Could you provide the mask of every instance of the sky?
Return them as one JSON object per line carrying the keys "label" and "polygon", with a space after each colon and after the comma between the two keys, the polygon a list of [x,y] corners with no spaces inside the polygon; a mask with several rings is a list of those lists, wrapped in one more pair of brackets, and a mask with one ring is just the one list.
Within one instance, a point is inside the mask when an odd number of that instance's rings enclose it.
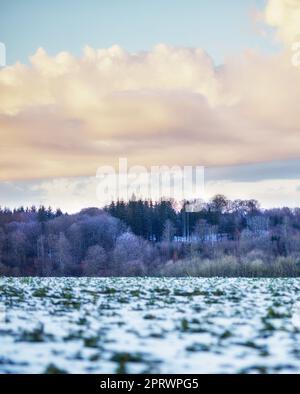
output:
{"label": "sky", "polygon": [[227,1],[213,0],[162,0],[86,0],[83,5],[82,0],[55,0],[51,1],[25,0],[1,0],[0,27],[1,40],[8,46],[7,60],[10,65],[17,61],[28,62],[28,55],[33,55],[39,47],[43,47],[49,55],[54,55],[61,51],[68,51],[75,55],[79,56],[83,48],[88,45],[94,48],[107,48],[116,44],[129,51],[134,52],[152,49],[158,43],[182,47],[197,47],[204,48],[215,59],[216,63],[222,63],[228,54],[243,50],[246,46],[269,52],[276,50],[278,43],[267,41],[259,32],[260,27],[255,22],[257,11],[263,8],[265,0],[231,0]]}
{"label": "sky", "polygon": [[300,206],[300,119],[299,115],[300,87],[300,0],[163,0],[98,0],[76,1],[0,0],[0,42],[5,43],[7,66],[0,69],[0,206],[8,206],[49,204],[71,212],[87,206],[102,205],[96,194],[97,185],[96,170],[101,165],[117,165],[118,158],[127,157],[131,165],[205,166],[206,196],[224,192],[230,198],[258,198],[264,206]]}

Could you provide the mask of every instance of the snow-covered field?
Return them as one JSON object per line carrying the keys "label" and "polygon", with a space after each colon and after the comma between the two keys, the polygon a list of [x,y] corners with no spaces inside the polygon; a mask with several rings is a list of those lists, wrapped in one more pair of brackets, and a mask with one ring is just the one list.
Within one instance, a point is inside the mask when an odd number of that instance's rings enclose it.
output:
{"label": "snow-covered field", "polygon": [[53,373],[58,372],[81,373],[234,373],[300,373],[300,279],[229,279],[213,278],[207,279],[195,278],[169,279],[159,278],[22,278],[18,279],[0,278],[0,373]]}

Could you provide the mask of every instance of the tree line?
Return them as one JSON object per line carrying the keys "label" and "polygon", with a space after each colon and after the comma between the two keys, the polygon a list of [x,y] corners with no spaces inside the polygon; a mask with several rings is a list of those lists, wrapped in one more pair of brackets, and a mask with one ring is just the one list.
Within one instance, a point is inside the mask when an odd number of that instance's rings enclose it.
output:
{"label": "tree line", "polygon": [[261,209],[258,202],[254,200],[230,200],[222,195],[217,195],[208,202],[195,201],[179,204],[174,201],[160,201],[156,202],[133,199],[129,201],[116,201],[102,209],[94,208],[87,208],[75,214],[68,214],[45,206],[13,209],[0,208],[0,275],[15,276],[103,276],[158,275],[254,275],[295,276],[300,274],[300,208]]}

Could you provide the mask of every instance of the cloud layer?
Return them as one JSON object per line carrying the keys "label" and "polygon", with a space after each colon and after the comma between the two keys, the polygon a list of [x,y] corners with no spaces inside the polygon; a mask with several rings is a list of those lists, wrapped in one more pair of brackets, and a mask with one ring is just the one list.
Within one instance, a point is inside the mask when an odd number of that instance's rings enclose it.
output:
{"label": "cloud layer", "polygon": [[[97,167],[106,164],[117,164],[118,157],[128,157],[130,164],[153,165],[161,164],[176,165],[194,164],[203,165],[231,165],[298,158],[300,154],[300,67],[292,66],[290,49],[279,54],[266,56],[249,50],[236,58],[229,58],[223,67],[216,67],[207,53],[201,49],[175,48],[161,44],[149,51],[136,54],[129,53],[118,46],[97,50],[86,46],[82,57],[76,58],[65,51],[51,58],[41,47],[30,59],[30,65],[17,64],[0,70],[0,180],[10,180],[65,176],[95,175]],[[280,38],[288,42],[299,29],[299,0],[270,0],[265,12],[266,22],[277,27]]]}
{"label": "cloud layer", "polygon": [[279,40],[287,44],[290,44],[300,40],[300,0],[269,0],[266,7],[264,15],[266,23],[276,28],[277,30],[277,36]]}

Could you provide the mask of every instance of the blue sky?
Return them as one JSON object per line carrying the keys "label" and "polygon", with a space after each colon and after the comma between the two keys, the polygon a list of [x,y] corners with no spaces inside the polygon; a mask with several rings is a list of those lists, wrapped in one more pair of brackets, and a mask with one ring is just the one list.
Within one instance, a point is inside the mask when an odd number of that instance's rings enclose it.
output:
{"label": "blue sky", "polygon": [[163,43],[176,46],[201,47],[205,49],[214,59],[218,63],[222,63],[227,54],[239,52],[245,48],[254,48],[267,52],[277,51],[277,46],[261,34],[254,20],[255,12],[264,8],[265,0],[229,0],[223,1],[183,0],[88,0],[83,2],[79,0],[54,0],[50,1],[28,0],[0,0],[0,41],[5,43],[7,48],[7,62],[11,64],[17,61],[27,62],[28,56],[33,54],[38,47],[43,47],[49,54],[53,55],[60,51],[65,50],[79,56],[84,45],[89,45],[95,48],[104,48],[117,44],[130,51],[148,50],[158,43]]}

